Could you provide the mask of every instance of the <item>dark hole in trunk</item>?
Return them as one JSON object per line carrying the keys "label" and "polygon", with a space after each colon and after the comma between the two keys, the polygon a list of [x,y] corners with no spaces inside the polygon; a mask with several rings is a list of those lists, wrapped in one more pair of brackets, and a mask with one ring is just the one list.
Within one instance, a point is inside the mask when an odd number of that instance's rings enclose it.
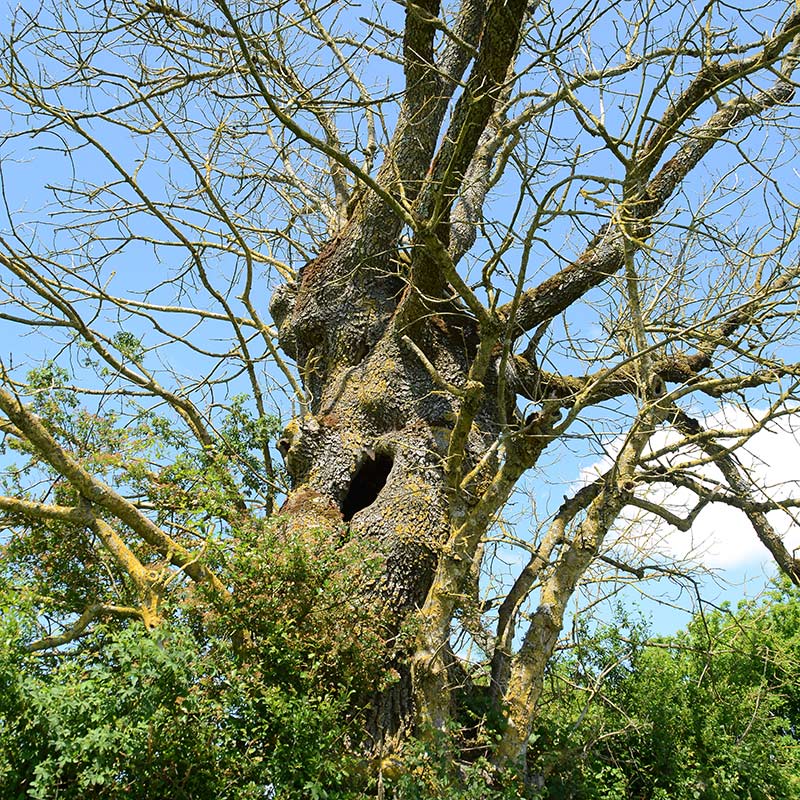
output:
{"label": "dark hole in trunk", "polygon": [[350,521],[356,513],[372,504],[377,498],[384,486],[393,465],[393,460],[391,456],[379,454],[372,458],[367,457],[358,469],[352,479],[347,494],[341,504],[341,511],[345,522]]}

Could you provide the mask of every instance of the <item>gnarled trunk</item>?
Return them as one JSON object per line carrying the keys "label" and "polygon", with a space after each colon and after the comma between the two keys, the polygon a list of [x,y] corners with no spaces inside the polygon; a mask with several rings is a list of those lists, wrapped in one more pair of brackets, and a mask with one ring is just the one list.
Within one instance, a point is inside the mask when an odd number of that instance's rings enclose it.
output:
{"label": "gnarled trunk", "polygon": [[[424,602],[450,531],[454,500],[464,502],[447,491],[445,467],[456,410],[456,398],[438,386],[430,370],[454,386],[463,386],[478,345],[475,323],[465,311],[452,303],[439,303],[415,325],[402,328],[397,311],[409,294],[396,260],[394,235],[367,240],[360,225],[354,223],[301,271],[298,286],[282,286],[273,299],[272,310],[284,349],[295,357],[310,400],[307,413],[288,424],[280,443],[293,488],[282,510],[299,524],[330,524],[332,517],[347,525],[350,535],[368,541],[385,560],[378,593],[384,617],[379,621],[390,641],[405,622]],[[396,652],[392,665],[401,678],[376,700],[371,734],[381,738],[398,732],[412,714],[412,692],[408,663]],[[466,462],[477,462],[497,435],[499,426],[495,392],[488,392],[467,440]]]}

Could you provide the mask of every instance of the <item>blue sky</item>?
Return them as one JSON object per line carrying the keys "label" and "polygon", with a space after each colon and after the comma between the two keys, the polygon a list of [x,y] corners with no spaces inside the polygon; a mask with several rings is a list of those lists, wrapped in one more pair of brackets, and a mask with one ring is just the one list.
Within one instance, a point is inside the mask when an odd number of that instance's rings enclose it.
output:
{"label": "blue sky", "polygon": [[[73,252],[65,260],[97,258],[97,282],[117,294],[135,294],[150,301],[213,310],[215,300],[188,278],[180,282],[186,255],[177,247],[127,238],[131,230],[143,239],[163,237],[163,228],[141,209],[97,225],[96,240],[83,246],[91,227],[78,228],[98,210],[113,211],[116,192],[128,202],[133,199],[106,161],[86,148],[65,154],[63,132],[45,132],[32,139],[6,139],[0,147],[3,188],[20,227],[15,228],[23,244],[39,236],[38,250],[52,244]],[[731,143],[720,147],[702,169],[692,175],[667,216],[675,230],[691,223],[698,231],[710,219],[768,251],[781,224],[761,235],[769,222],[730,202],[732,197],[750,193],[756,207],[778,210],[777,185],[797,199],[796,142],[779,156],[781,137],[768,127],[755,125]],[[204,348],[225,354],[231,347],[231,331],[221,323],[205,320],[196,328],[190,314],[171,314],[169,326],[175,340],[155,329],[148,317],[106,307],[96,321],[111,336],[121,330],[140,336],[146,351],[145,364],[173,386],[191,386],[217,364],[219,384],[196,389],[209,402],[224,403],[231,394],[250,390],[235,356],[222,359],[199,352]],[[543,520],[613,445],[626,409],[609,405],[577,427],[567,443],[545,454],[509,510],[524,533],[538,514]],[[120,126],[96,121],[89,127],[166,209],[183,208],[180,229],[195,237],[192,225],[201,218],[189,208],[196,199],[182,196],[178,184],[191,185],[191,175],[166,139],[135,134]],[[538,232],[528,277],[531,285],[579,254],[586,236],[595,232],[611,211],[610,199],[620,188],[611,183],[607,193],[587,198],[600,185],[588,178],[570,183],[564,199],[564,213]],[[587,359],[610,360],[615,344],[608,325],[621,314],[613,287],[596,290],[554,326],[542,344],[547,365],[580,372],[582,347]],[[536,176],[519,227],[531,218],[535,200],[550,183],[569,174],[581,152],[580,172],[615,178],[622,174],[598,140],[582,131],[574,113],[564,108],[543,121],[549,135],[530,134],[528,157],[533,161],[549,151],[561,156]],[[732,577],[734,594],[761,589],[765,556],[741,514],[711,507],[698,520],[698,562]],[[686,254],[677,243],[647,257],[654,277],[644,295],[655,302],[680,258],[687,278],[694,281],[693,297],[685,299],[687,310],[719,310],[712,293],[726,268],[726,242],[714,253],[699,246]],[[201,128],[218,110],[231,113],[221,131],[233,141],[245,124],[252,125],[239,156],[260,156],[257,167],[265,170],[280,154],[274,149],[259,150],[260,123],[240,108],[189,96],[176,124],[197,135],[192,146],[199,160],[214,151],[213,127]],[[638,105],[631,89],[652,86],[662,75],[655,66],[635,85],[626,79],[580,90],[577,96],[616,133],[624,132]],[[42,359],[64,353],[65,336],[47,329],[24,331],[0,319],[0,353],[22,373]],[[771,483],[799,473],[800,453],[792,431],[781,430],[753,440],[752,465]],[[242,285],[241,261],[224,250],[227,230],[218,222],[209,229],[206,256],[215,287],[234,298]],[[614,38],[623,21],[610,13],[604,26],[595,27],[592,50],[576,48],[571,56],[573,66],[622,57]],[[248,195],[231,193],[231,207],[242,214],[242,224],[257,220],[279,227],[270,212],[277,199],[268,196],[261,207]],[[507,217],[521,185],[512,168],[490,197],[488,216]],[[258,378],[275,391],[274,406],[287,418],[291,412],[284,378],[267,359],[259,361]],[[375,59],[363,76],[378,97],[397,87],[399,70]],[[662,528],[646,542],[649,548],[658,540],[666,559],[684,559],[689,549],[684,538]],[[259,265],[257,307],[266,321],[269,294],[282,278],[266,263]],[[289,247],[282,246],[276,231],[264,236],[250,232],[252,248],[288,259]],[[97,195],[79,199],[89,212],[66,213],[57,201],[75,199],[66,191],[51,190],[58,183]],[[498,240],[489,228],[466,264],[473,276]],[[497,277],[505,292],[519,264],[520,240],[509,251]],[[744,153],[771,165],[773,182],[764,181],[755,169],[742,163]],[[63,360],[81,378],[97,382],[82,365],[80,349]],[[291,160],[311,188],[320,162],[303,164],[299,157]],[[399,26],[400,7],[390,3],[380,17],[382,24]],[[341,116],[345,141],[354,146],[364,124],[346,127],[348,116]],[[127,90],[108,83],[97,89],[104,103]],[[568,18],[572,4],[555,4],[554,18]],[[675,612],[657,610],[662,626],[674,624]],[[85,100],[73,89],[61,95],[79,106]],[[526,487],[536,496],[537,509],[526,509]],[[323,75],[329,64],[322,58],[309,74]],[[385,106],[385,120],[390,129],[397,108]],[[222,166],[234,163],[238,151],[232,144]],[[315,231],[303,231],[297,237],[308,246]],[[721,409],[710,404],[696,409],[711,416]],[[541,71],[524,88],[540,89]],[[759,22],[768,29],[770,9],[766,6]],[[730,36],[751,39],[753,31],[733,31]],[[117,68],[109,56],[99,56],[104,66]],[[367,5],[353,9],[355,15],[371,13]],[[191,338],[198,345],[195,350],[179,341]],[[655,114],[667,99],[663,96],[650,112]],[[716,592],[711,579],[704,581],[709,592]],[[301,264],[295,248],[292,266]]]}

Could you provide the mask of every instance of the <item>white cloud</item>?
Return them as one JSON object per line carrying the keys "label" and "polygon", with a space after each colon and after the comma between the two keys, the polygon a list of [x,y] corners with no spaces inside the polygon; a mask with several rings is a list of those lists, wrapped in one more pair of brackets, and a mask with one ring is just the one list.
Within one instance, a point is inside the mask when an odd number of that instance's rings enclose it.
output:
{"label": "white cloud", "polygon": [[[769,562],[772,557],[758,539],[746,516],[740,510],[716,502],[703,509],[688,532],[680,531],[655,515],[630,509],[612,541],[617,553],[635,550],[646,554],[646,561],[665,557],[675,561],[700,563],[708,567],[727,569]],[[800,420],[784,417],[769,423],[734,453],[738,462],[770,498],[778,500],[800,495]],[[683,518],[695,504],[697,498],[690,490],[657,483],[641,495]],[[750,429],[765,411],[748,413],[732,405],[702,418],[703,427],[731,431]],[[767,517],[790,551],[800,547],[800,524],[794,520],[791,512],[772,511]],[[608,447],[608,455],[582,474],[582,481],[588,481],[611,466],[613,456],[623,445],[625,439],[619,438]],[[657,450],[678,440],[674,431],[664,430],[653,437],[652,449]],[[665,465],[685,464],[699,457],[699,452],[685,450],[664,460]],[[721,475],[712,464],[695,467],[694,474],[713,481],[721,480]],[[800,521],[800,508],[796,515]]]}

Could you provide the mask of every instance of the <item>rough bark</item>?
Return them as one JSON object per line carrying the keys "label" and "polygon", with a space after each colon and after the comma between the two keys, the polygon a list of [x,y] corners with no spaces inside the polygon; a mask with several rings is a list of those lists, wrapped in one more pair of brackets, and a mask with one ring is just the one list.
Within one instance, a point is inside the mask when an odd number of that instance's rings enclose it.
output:
{"label": "rough bark", "polygon": [[[417,632],[409,652],[394,649],[391,664],[400,679],[374,698],[369,732],[378,746],[411,723],[442,730],[451,716],[449,628],[483,534],[520,475],[534,464],[553,434],[558,408],[641,392],[640,370],[648,381],[690,381],[710,364],[710,352],[662,356],[583,378],[545,374],[527,356],[512,352],[513,340],[557,315],[622,268],[626,258],[650,236],[653,219],[704,155],[741,121],[791,97],[789,80],[782,75],[771,90],[727,102],[687,136],[675,155],[652,176],[659,159],[643,157],[638,174],[640,189],[619,213],[626,219],[606,224],[576,261],[495,311],[483,308],[460,280],[453,264],[471,244],[457,225],[470,224],[479,211],[456,209],[456,241],[450,241],[450,212],[460,190],[462,206],[473,201],[464,175],[480,175],[477,207],[483,202],[491,161],[487,131],[518,44],[525,3],[465,5],[467,42],[481,42],[437,154],[435,148],[455,81],[467,67],[463,48],[452,51],[450,72],[432,71],[435,2],[409,6],[404,47],[408,89],[394,136],[375,184],[383,191],[403,196],[402,215],[379,193],[369,192],[355,205],[345,226],[300,272],[296,282],[279,288],[270,304],[282,349],[294,359],[310,399],[307,413],[289,423],[280,442],[293,489],[282,510],[292,525],[346,526],[347,534],[369,542],[384,559],[383,579],[371,591],[382,599],[382,626],[389,644],[399,642],[404,623],[416,613]],[[617,487],[616,479],[584,492],[566,508],[565,515],[586,512],[580,535],[558,555],[520,652],[511,654],[519,606],[530,594],[537,555],[503,605],[492,664],[494,701],[510,721],[497,755],[498,763],[524,760],[527,733],[546,664],[552,652],[568,601],[630,493]],[[662,120],[659,137],[671,140],[688,113],[706,99],[709,89],[703,81]],[[546,405],[528,424],[514,417],[516,394]],[[415,219],[412,252],[401,255],[400,234]],[[774,61],[797,27],[791,19],[770,56]],[[477,19],[485,20],[482,38],[476,34]],[[648,436],[636,436],[638,455]],[[500,364],[508,364],[509,373],[499,380]]]}
{"label": "rough bark", "polygon": [[[293,489],[283,509],[293,517],[302,512],[303,524],[328,524],[335,518],[347,526],[350,535],[370,541],[385,560],[383,580],[377,589],[384,607],[383,626],[388,640],[396,636],[407,616],[423,604],[450,530],[450,501],[444,472],[459,398],[443,390],[432,373],[457,387],[463,387],[477,347],[476,325],[469,316],[453,307],[449,316],[433,315],[414,327],[413,346],[409,346],[407,331],[398,327],[393,314],[405,285],[386,250],[390,243],[380,242],[377,259],[373,243],[347,233],[302,271],[295,297],[272,309],[284,348],[295,356],[312,396],[309,414],[290,423],[280,440]],[[412,713],[410,678],[407,665],[400,659],[396,661],[401,680],[375,702],[372,736],[395,734]],[[467,438],[466,462],[475,464],[499,432],[495,395],[488,391]]]}

